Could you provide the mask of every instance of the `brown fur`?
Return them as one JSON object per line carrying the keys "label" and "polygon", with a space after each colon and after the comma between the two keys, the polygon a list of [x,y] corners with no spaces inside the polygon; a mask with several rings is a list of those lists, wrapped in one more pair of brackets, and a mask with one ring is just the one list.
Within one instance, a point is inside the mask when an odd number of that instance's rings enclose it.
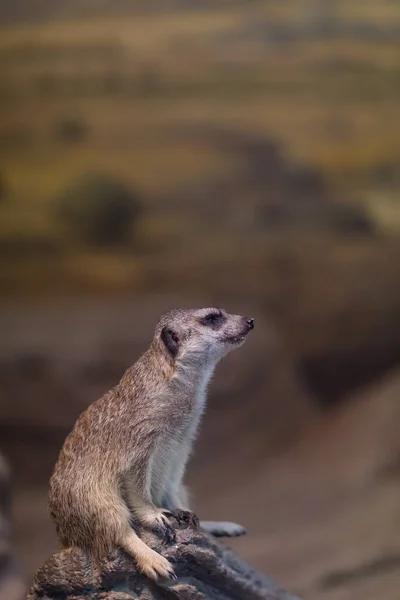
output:
{"label": "brown fur", "polygon": [[[224,314],[224,321],[220,327],[204,327],[202,318],[215,308],[183,311],[172,311],[163,317],[158,325],[151,346],[124,375],[118,385],[89,407],[79,418],[64,444],[50,482],[50,509],[63,548],[77,546],[87,550],[98,560],[116,546],[120,546],[133,556],[141,570],[154,579],[173,576],[173,570],[167,560],[148,547],[138,536],[132,526],[166,526],[166,519],[163,509],[186,508],[185,492],[181,480],[204,406],[206,385],[217,360],[240,343],[250,328],[245,326],[245,318]],[[177,356],[163,339],[164,331],[171,332],[178,341]],[[242,336],[238,342],[227,341],[227,337]],[[215,351],[219,343],[221,348]]]}

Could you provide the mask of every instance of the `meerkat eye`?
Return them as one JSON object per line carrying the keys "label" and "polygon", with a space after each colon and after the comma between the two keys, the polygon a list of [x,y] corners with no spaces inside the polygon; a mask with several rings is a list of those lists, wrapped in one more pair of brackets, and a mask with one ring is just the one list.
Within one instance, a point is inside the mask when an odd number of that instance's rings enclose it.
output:
{"label": "meerkat eye", "polygon": [[211,313],[204,317],[203,321],[204,325],[214,325],[220,321],[222,317],[223,316],[219,313]]}

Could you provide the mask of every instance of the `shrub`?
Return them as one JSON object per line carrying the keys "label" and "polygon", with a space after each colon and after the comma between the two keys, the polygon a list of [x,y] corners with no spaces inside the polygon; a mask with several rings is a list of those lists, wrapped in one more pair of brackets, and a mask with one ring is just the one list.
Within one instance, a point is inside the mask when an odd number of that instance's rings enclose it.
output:
{"label": "shrub", "polygon": [[361,235],[373,235],[375,232],[375,227],[373,222],[364,207],[350,204],[338,204],[333,205],[329,216],[328,225],[329,229],[334,233],[346,235],[346,234]]}
{"label": "shrub", "polygon": [[110,177],[99,174],[90,174],[80,179],[63,193],[57,202],[57,215],[71,231],[73,236],[85,244],[103,246],[109,246],[122,244],[128,241],[134,224],[140,213],[141,204],[136,194],[123,183]]}
{"label": "shrub", "polygon": [[75,143],[79,142],[83,140],[87,137],[88,131],[87,125],[83,119],[77,118],[65,118],[58,121],[55,125],[55,136],[60,142],[67,143]]}

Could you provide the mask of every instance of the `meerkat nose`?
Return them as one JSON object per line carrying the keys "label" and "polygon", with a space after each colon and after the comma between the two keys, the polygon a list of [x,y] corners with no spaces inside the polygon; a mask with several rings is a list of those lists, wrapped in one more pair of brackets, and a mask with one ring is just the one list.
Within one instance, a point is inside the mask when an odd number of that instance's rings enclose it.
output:
{"label": "meerkat nose", "polygon": [[250,330],[254,328],[254,318],[247,318],[246,321],[247,324],[249,329]]}

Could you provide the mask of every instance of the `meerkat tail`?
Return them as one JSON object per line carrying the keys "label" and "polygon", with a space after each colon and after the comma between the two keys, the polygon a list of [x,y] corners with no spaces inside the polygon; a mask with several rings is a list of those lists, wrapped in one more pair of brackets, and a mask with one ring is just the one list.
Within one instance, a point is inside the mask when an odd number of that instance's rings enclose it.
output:
{"label": "meerkat tail", "polygon": [[201,521],[199,526],[204,530],[216,537],[237,537],[247,534],[246,529],[242,526],[233,522]]}

